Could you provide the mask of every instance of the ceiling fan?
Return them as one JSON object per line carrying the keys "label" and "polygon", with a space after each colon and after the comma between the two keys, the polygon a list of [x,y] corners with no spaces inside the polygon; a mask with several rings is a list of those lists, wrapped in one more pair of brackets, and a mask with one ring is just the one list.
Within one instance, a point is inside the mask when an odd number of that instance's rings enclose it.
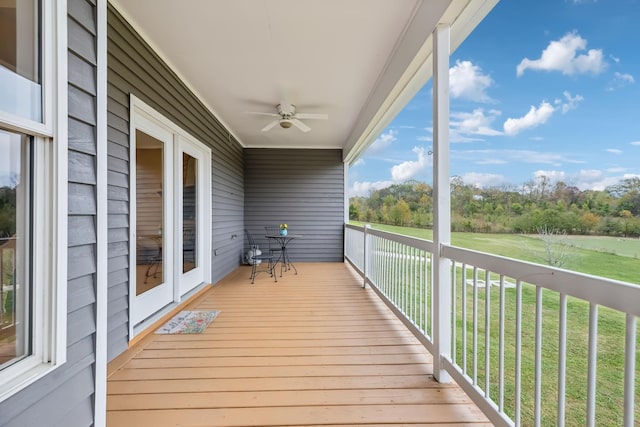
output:
{"label": "ceiling fan", "polygon": [[293,125],[303,132],[308,132],[312,129],[300,120],[313,119],[320,119],[324,120],[328,119],[328,115],[320,113],[296,113],[296,106],[290,103],[282,102],[276,106],[277,113],[253,112],[248,112],[248,114],[265,115],[277,118],[266,125],[262,130],[263,132],[268,131],[278,124],[285,129],[291,128]]}

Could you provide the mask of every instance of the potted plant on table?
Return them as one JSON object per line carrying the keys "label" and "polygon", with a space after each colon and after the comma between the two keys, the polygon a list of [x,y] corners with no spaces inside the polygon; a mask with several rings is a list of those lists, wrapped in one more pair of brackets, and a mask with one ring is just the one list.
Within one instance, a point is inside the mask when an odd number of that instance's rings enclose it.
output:
{"label": "potted plant on table", "polygon": [[288,224],[284,223],[282,224],[280,224],[279,229],[280,230],[279,232],[281,236],[286,236],[288,231]]}

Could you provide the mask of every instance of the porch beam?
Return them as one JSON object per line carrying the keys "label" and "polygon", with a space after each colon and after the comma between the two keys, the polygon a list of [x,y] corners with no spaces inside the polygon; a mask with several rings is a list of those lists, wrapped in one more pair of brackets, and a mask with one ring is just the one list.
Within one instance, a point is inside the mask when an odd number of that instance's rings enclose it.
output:
{"label": "porch beam", "polygon": [[442,358],[451,359],[451,261],[442,256],[442,246],[450,244],[451,235],[450,204],[449,134],[449,69],[450,47],[450,25],[439,24],[433,34],[433,130],[433,175],[434,207],[433,238],[436,249],[433,259],[433,300],[434,376],[440,383],[447,383],[451,381],[451,377],[444,367]]}

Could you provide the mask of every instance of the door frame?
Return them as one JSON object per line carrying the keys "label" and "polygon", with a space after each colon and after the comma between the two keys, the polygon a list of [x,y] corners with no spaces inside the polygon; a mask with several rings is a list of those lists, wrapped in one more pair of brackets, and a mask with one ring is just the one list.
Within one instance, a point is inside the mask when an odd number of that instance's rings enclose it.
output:
{"label": "door frame", "polygon": [[[135,315],[136,283],[136,163],[130,161],[129,170],[129,193],[130,197],[129,220],[129,304],[128,316],[129,332],[129,341],[146,329],[174,308],[184,299],[211,282],[212,273],[211,259],[205,255],[211,254],[212,240],[212,204],[211,149],[185,131],[133,94],[130,94],[130,120],[129,124],[130,138],[130,160],[136,158],[135,133],[141,118],[145,121],[150,121],[172,133],[171,147],[165,152],[171,152],[171,180],[164,183],[167,195],[164,199],[165,208],[164,217],[165,224],[171,224],[171,230],[163,230],[165,238],[163,250],[171,247],[172,251],[164,250],[165,263],[171,262],[165,280],[172,285],[172,301],[162,309],[139,321]],[[199,199],[198,210],[201,220],[198,229],[198,245],[200,250],[198,255],[202,268],[196,278],[201,282],[186,286],[181,286],[182,276],[182,233],[181,208],[182,198],[181,179],[175,179],[182,164],[182,147],[186,144],[201,154],[203,162],[198,172],[198,179],[202,181],[198,193]]]}
{"label": "door frame", "polygon": [[[173,288],[174,264],[174,251],[168,249],[174,247],[174,233],[168,228],[175,223],[173,206],[174,194],[174,134],[168,127],[143,111],[136,110],[132,112],[130,142],[131,147],[130,164],[130,263],[130,307],[129,320],[135,326],[172,303],[175,299]],[[162,272],[163,282],[137,296],[137,244],[138,240],[137,229],[137,207],[138,203],[137,192],[137,131],[142,132],[156,139],[162,143],[162,210],[161,236]]]}

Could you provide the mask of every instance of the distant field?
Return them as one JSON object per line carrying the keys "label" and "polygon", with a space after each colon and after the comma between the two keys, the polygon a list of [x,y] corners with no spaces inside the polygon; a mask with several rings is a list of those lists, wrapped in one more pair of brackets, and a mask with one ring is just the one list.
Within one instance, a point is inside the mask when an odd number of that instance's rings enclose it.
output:
{"label": "distant field", "polygon": [[[640,239],[621,239],[613,237],[597,236],[567,236],[574,248],[573,252],[564,268],[575,271],[637,284],[640,284]],[[460,232],[451,234],[452,245],[517,259],[544,264],[544,247],[541,240],[532,235],[477,233]],[[432,240],[432,230],[379,224],[372,224],[372,227],[380,230]],[[363,223],[351,221],[352,224],[362,226]]]}
{"label": "distant field", "polygon": [[640,239],[636,238],[624,238],[604,236],[566,236],[565,239],[572,245],[581,248],[586,249],[639,259],[640,259]]}

